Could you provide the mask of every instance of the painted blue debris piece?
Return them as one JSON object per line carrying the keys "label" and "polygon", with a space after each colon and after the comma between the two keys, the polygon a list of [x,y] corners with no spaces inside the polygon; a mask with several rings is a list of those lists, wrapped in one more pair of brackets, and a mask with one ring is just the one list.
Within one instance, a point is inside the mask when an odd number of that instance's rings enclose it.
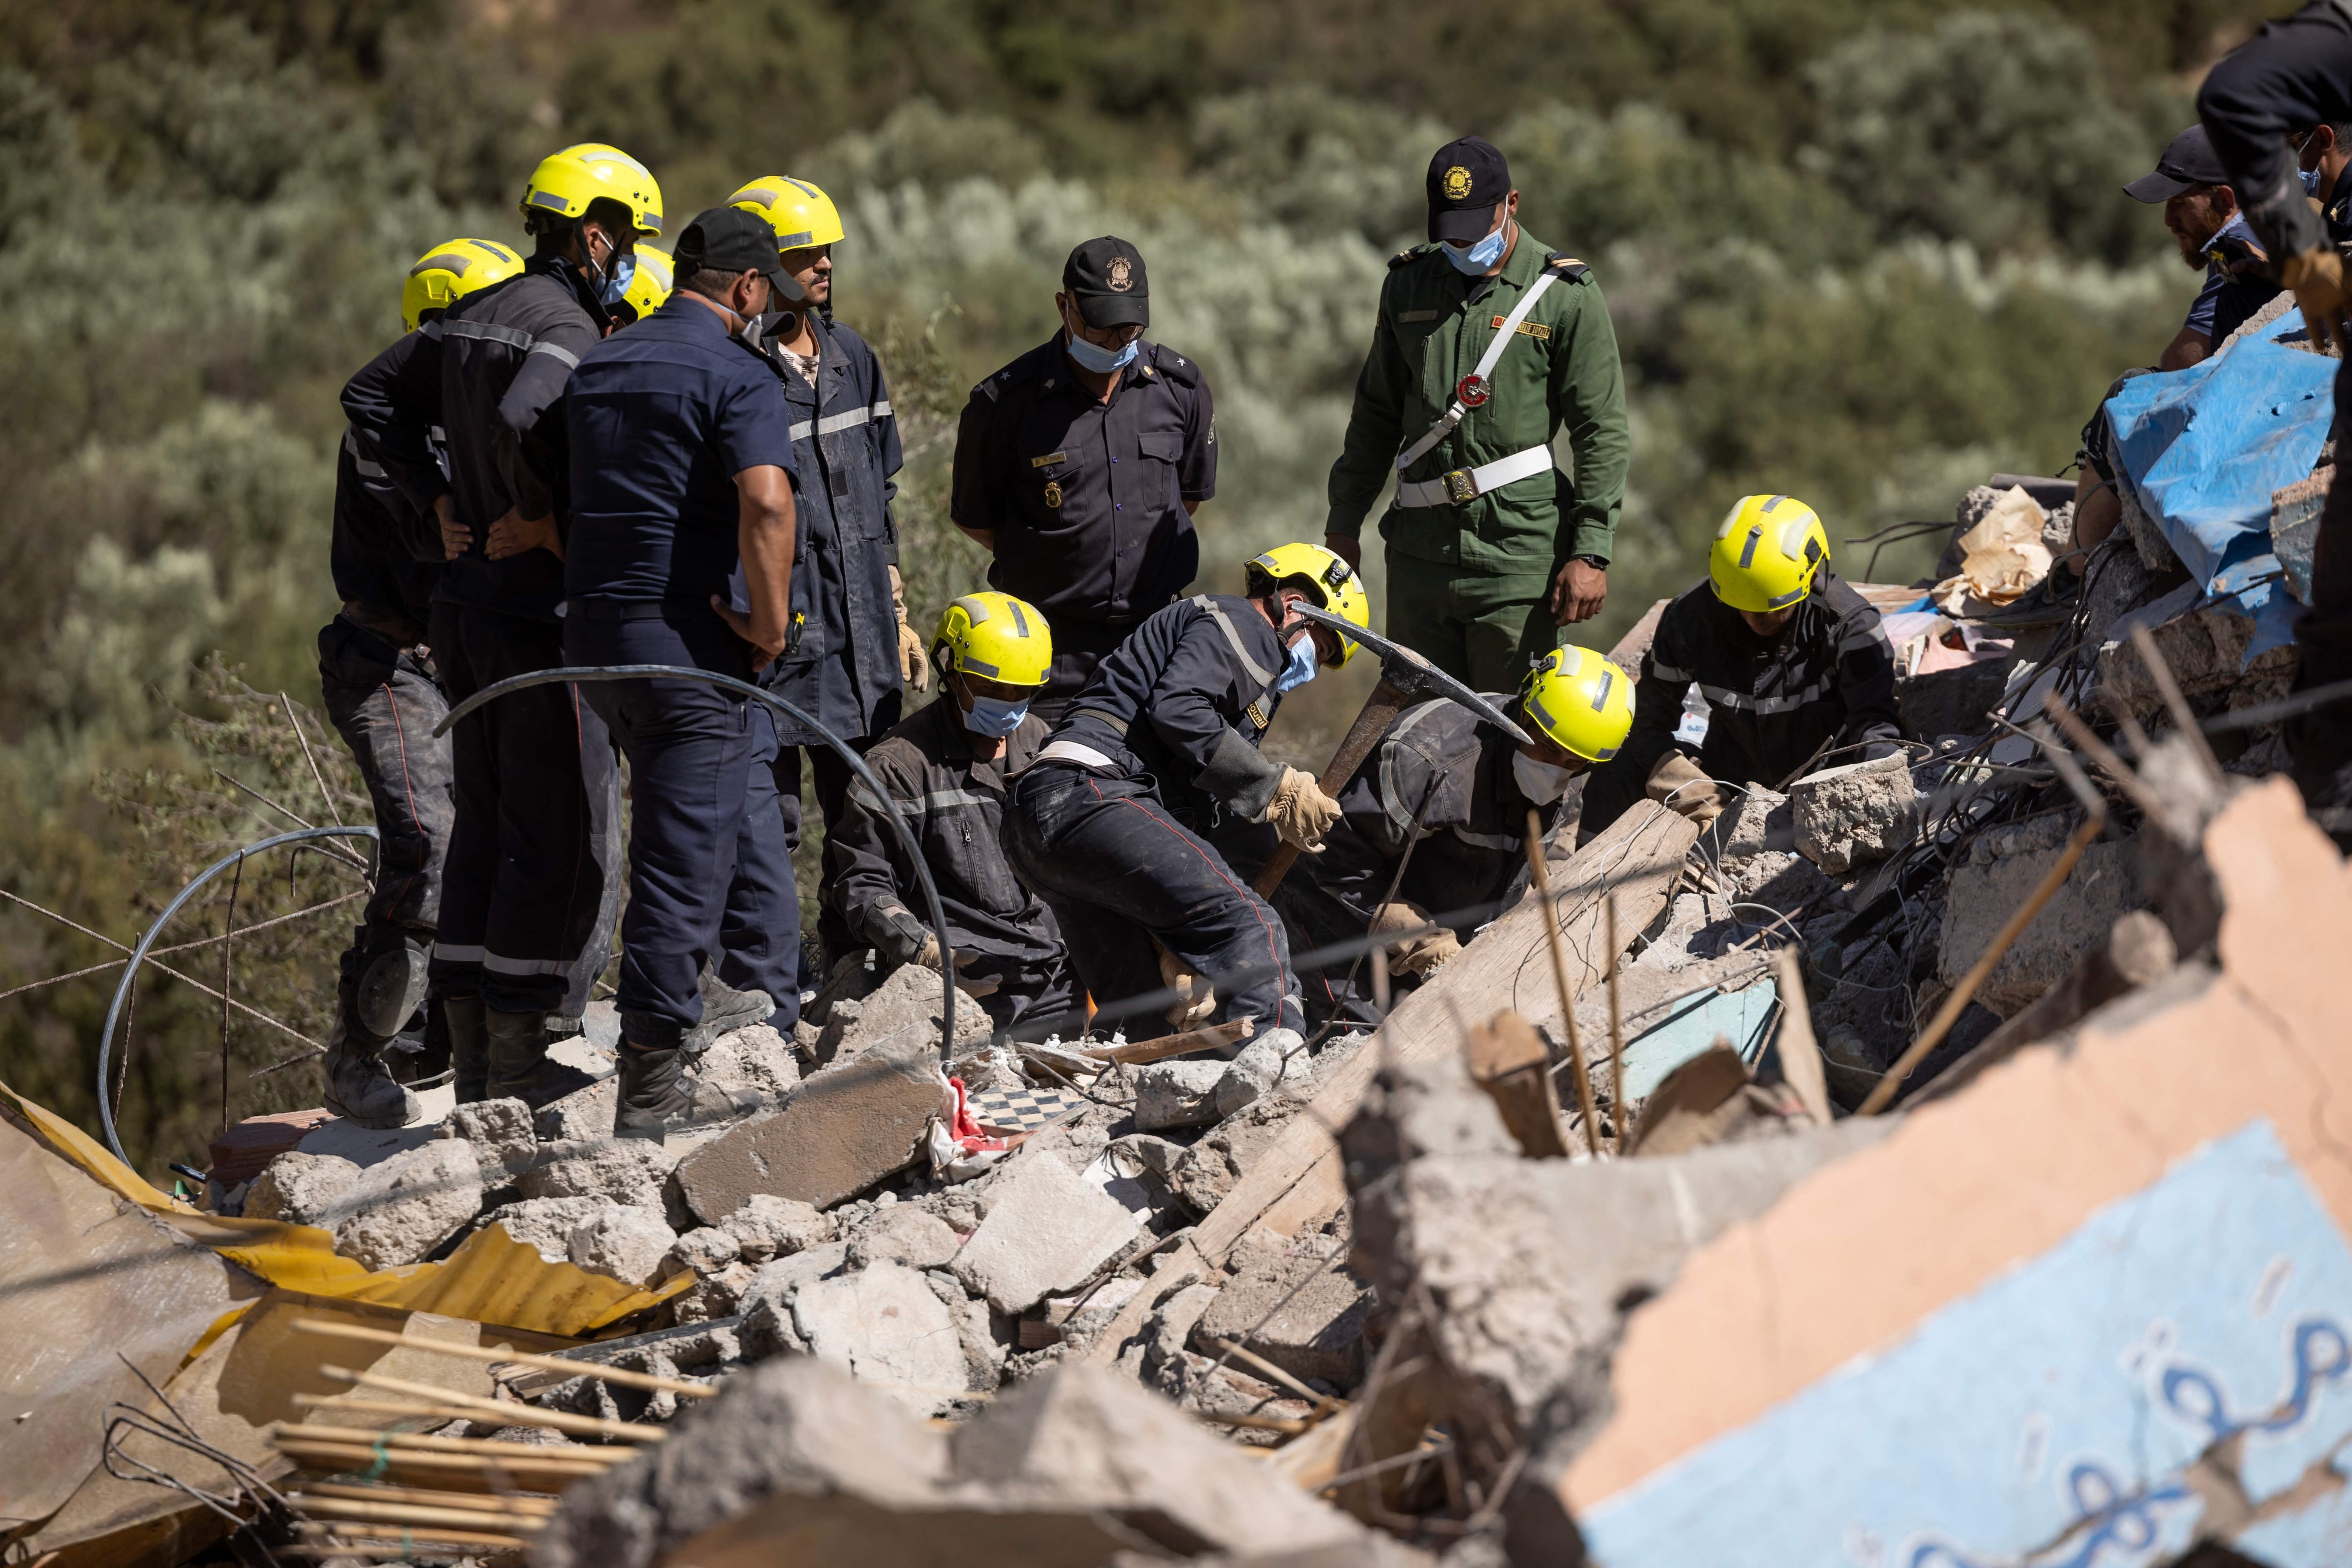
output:
{"label": "painted blue debris piece", "polygon": [[2247,660],[2289,641],[2301,611],[2287,591],[2270,533],[2273,493],[2308,477],[2333,423],[2335,361],[2284,345],[2305,331],[2299,313],[2293,312],[2187,371],[2138,376],[2128,382],[2106,403],[2119,466],[2133,485],[2140,505],[2210,596],[2257,622]]}
{"label": "painted blue debris piece", "polygon": [[2264,1119],[2185,1156],[2149,1186],[2095,1210],[2065,1239],[1928,1315],[1903,1340],[1863,1357],[1591,1509],[1580,1521],[1592,1562],[1609,1568],[1744,1568],[1765,1564],[1853,1564],[1859,1568],[2130,1568],[2171,1560],[2195,1535],[2203,1510],[2187,1473],[2203,1454],[2235,1452],[2236,1477],[2251,1504],[2281,1503],[2234,1544],[2270,1568],[2324,1568],[2342,1563],[2352,1504],[2338,1491],[2297,1510],[2284,1502],[2313,1466],[2343,1470],[2352,1451],[2352,1247]]}
{"label": "painted blue debris piece", "polygon": [[1675,1002],[1665,1018],[1626,1043],[1624,1066],[1628,1101],[1647,1097],[1675,1068],[1708,1050],[1718,1037],[1727,1038],[1751,1068],[1764,1052],[1777,1011],[1777,987],[1768,976],[1738,991],[1727,993],[1710,988]]}

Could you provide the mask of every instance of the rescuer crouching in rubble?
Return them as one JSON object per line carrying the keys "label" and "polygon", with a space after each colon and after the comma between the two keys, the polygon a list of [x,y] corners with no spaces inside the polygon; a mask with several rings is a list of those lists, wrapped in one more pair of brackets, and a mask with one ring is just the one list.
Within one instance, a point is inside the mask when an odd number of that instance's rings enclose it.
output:
{"label": "rescuer crouching in rubble", "polygon": [[[1814,511],[1791,497],[1756,495],[1739,500],[1727,516],[1711,548],[1709,578],[1667,605],[1643,664],[1634,723],[1620,754],[1595,770],[1584,792],[1579,842],[1588,841],[1646,796],[1704,825],[1733,801],[1738,785],[1781,789],[1799,773],[1884,757],[1900,746],[1893,653],[1877,611],[1829,569],[1826,535]],[[1685,695],[1695,684],[1707,705],[1708,728],[1696,761],[1675,743]]]}
{"label": "rescuer crouching in rubble", "polygon": [[[1322,547],[1292,543],[1250,561],[1245,597],[1200,594],[1157,611],[1097,667],[1012,793],[1003,840],[1013,870],[1055,909],[1076,977],[1101,1008],[1173,986],[1193,1001],[1170,1020],[1181,1028],[1249,1019],[1259,1032],[1302,1028],[1303,1017],[1281,921],[1209,841],[1226,820],[1268,823],[1283,841],[1314,853],[1340,810],[1307,772],[1265,759],[1257,749],[1285,694],[1352,656],[1357,644],[1293,612],[1303,601],[1366,626],[1370,603],[1353,570]],[[1113,1016],[1133,1036],[1160,1033],[1150,1016]],[[1195,984],[1202,975],[1219,981],[1215,993]]]}
{"label": "rescuer crouching in rubble", "polygon": [[[1027,769],[1047,739],[1048,727],[1028,710],[1048,681],[1053,653],[1049,627],[1035,607],[1002,592],[982,591],[958,599],[944,612],[930,650],[945,695],[887,731],[865,758],[916,837],[940,896],[960,985],[977,998],[1000,1030],[1033,1023],[1024,1035],[1082,1031],[1085,1018],[1067,1019],[1075,999],[1053,911],[1017,879],[1000,842],[1008,778]],[[937,970],[944,963],[919,878],[884,808],[864,784],[853,782],[827,847],[838,856],[837,910],[847,929],[872,945],[884,970],[914,962]]]}
{"label": "rescuer crouching in rubble", "polygon": [[[1460,705],[1442,700],[1417,704],[1394,718],[1338,795],[1341,818],[1326,836],[1323,854],[1303,858],[1271,895],[1295,949],[1311,950],[1445,922],[1432,932],[1403,939],[1388,949],[1391,974],[1414,984],[1430,977],[1529,882],[1525,845],[1530,810],[1548,839],[1577,778],[1617,755],[1633,724],[1633,684],[1624,672],[1599,653],[1565,644],[1547,654],[1521,682],[1516,716],[1531,738],[1524,745]],[[1351,957],[1300,975],[1303,995],[1317,1023],[1337,1017],[1376,1022],[1365,1005],[1364,964]],[[1273,852],[1272,835],[1254,829],[1255,842],[1234,845],[1234,863],[1253,874]]]}

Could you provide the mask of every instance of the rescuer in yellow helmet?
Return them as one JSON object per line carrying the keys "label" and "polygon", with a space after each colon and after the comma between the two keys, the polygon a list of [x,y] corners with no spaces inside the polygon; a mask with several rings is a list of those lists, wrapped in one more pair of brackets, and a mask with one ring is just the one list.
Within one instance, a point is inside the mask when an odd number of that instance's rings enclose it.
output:
{"label": "rescuer in yellow helmet", "polygon": [[[1032,764],[1047,734],[1044,722],[1027,712],[1030,700],[1046,684],[1052,659],[1051,631],[1036,608],[1003,592],[982,591],[955,600],[943,613],[929,649],[944,695],[888,731],[865,757],[919,841],[946,915],[949,945],[962,988],[977,997],[999,1029],[1034,1023],[1046,1030],[1083,1030],[1084,1018],[1067,1019],[1074,1001],[1059,930],[1051,911],[1014,876],[999,841],[1006,779]],[[841,919],[888,967],[912,962],[938,969],[944,960],[919,880],[890,820],[861,786],[855,786],[827,841]]]}
{"label": "rescuer in yellow helmet", "polygon": [[426,320],[436,319],[458,298],[520,274],[525,266],[522,256],[510,247],[494,241],[460,237],[432,247],[413,265],[403,288],[402,306],[404,330],[414,331]]}
{"label": "rescuer in yellow helmet", "polygon": [[[1586,790],[1580,833],[1589,838],[1644,796],[1705,823],[1732,803],[1742,787],[1778,791],[1807,772],[1879,758],[1901,748],[1893,654],[1877,610],[1832,570],[1826,532],[1815,510],[1785,493],[1743,497],[1724,517],[1709,549],[1709,576],[1667,605],[1643,663],[1633,730],[1618,756],[1599,770]],[[1685,700],[1695,690],[1704,706],[1704,719],[1685,713]]]}

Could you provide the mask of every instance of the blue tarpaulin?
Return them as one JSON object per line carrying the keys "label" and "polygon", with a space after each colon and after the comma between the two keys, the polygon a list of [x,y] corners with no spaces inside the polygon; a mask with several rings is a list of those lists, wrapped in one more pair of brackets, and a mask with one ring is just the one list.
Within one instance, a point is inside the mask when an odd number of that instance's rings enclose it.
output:
{"label": "blue tarpaulin", "polygon": [[2106,403],[2118,467],[2133,486],[2140,505],[2208,593],[2257,622],[2247,659],[2289,641],[2300,610],[2285,591],[2270,533],[2273,492],[2308,477],[2332,425],[2335,361],[2283,344],[2305,335],[2301,314],[2293,311],[2208,361],[2180,371],[2137,376]]}

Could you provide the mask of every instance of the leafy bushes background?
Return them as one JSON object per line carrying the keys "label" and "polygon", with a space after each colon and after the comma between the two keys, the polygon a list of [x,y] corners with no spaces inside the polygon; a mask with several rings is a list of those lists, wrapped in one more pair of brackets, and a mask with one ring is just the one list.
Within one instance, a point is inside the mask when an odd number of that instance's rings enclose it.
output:
{"label": "leafy bushes background", "polygon": [[[1059,260],[1077,238],[1117,230],[1150,258],[1158,336],[1207,366],[1220,403],[1221,493],[1202,516],[1211,587],[1265,542],[1319,534],[1323,491],[1387,256],[1418,236],[1421,168],[1437,141],[1476,129],[1511,155],[1531,234],[1591,260],[1612,305],[1634,392],[1635,467],[1601,644],[1692,573],[1715,517],[1746,489],[1793,489],[1822,509],[1836,538],[1948,510],[1956,490],[1997,467],[2054,473],[2112,375],[2154,357],[2194,287],[2152,214],[2116,192],[2187,120],[2195,74],[2271,8],[2247,0],[2078,0],[2030,10],[1953,12],[1923,0],[1475,0],[1438,8],[1391,0],[1129,0],[1109,11],[1073,0],[67,0],[15,20],[0,49],[0,884],[127,943],[194,870],[287,820],[217,778],[217,768],[303,816],[324,808],[282,701],[317,706],[313,634],[335,608],[325,559],[340,382],[396,330],[399,277],[425,246],[459,232],[514,239],[513,199],[537,155],[572,140],[613,140],[653,164],[675,225],[752,175],[783,169],[824,183],[845,208],[838,309],[880,346],[909,437],[899,517],[918,622],[979,578],[982,558],[942,520],[954,416],[971,381],[1049,332]],[[174,981],[143,986],[122,1109],[126,1140],[145,1169],[200,1155],[219,1120],[219,1009]],[[110,973],[0,998],[0,1077],[86,1123]],[[324,1038],[341,909],[241,944],[235,989],[289,1025]],[[317,1102],[314,1069],[246,1077],[290,1053],[281,1031],[236,1018],[227,1030],[233,1116]],[[0,917],[0,990],[104,961],[111,950],[13,904]],[[265,919],[352,890],[350,871],[307,854],[296,869],[250,867],[239,910]],[[1307,757],[1343,724],[1357,687],[1332,679],[1302,693],[1276,738]],[[330,733],[308,731],[336,811],[365,817]],[[172,941],[219,932],[226,889],[184,914]]]}

